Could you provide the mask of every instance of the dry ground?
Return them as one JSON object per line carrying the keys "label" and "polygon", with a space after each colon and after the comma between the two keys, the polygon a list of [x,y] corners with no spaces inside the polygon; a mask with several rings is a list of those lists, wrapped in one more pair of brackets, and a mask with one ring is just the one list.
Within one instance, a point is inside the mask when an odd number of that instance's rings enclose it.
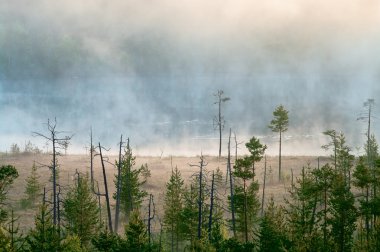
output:
{"label": "dry ground", "polygon": [[[153,194],[157,208],[158,215],[162,217],[162,212],[163,200],[165,189],[165,184],[168,180],[171,173],[171,167],[177,166],[181,172],[182,176],[187,183],[191,180],[191,176],[200,169],[190,166],[190,164],[198,164],[200,160],[199,157],[139,157],[136,158],[136,166],[147,163],[152,175],[148,180],[145,186],[147,192]],[[8,193],[8,205],[15,210],[15,215],[19,217],[20,229],[27,230],[33,225],[36,208],[22,209],[20,206],[20,201],[24,196],[25,184],[25,180],[30,173],[34,160],[38,164],[49,164],[51,159],[50,155],[24,155],[20,154],[15,156],[7,155],[0,156],[0,165],[10,164],[15,166],[19,173],[19,177],[14,183]],[[313,167],[316,167],[318,163],[318,158],[311,156],[285,156],[283,159],[283,182],[278,182],[278,157],[267,157],[267,177],[266,200],[273,196],[276,202],[281,203],[286,195],[291,183],[291,170],[293,170],[294,176],[298,175],[303,167],[309,164]],[[74,176],[76,170],[84,173],[89,172],[89,166],[90,160],[89,156],[80,155],[59,156],[60,172],[60,183],[64,188],[73,184]],[[205,160],[208,164],[206,168],[209,172],[219,167],[225,174],[226,168],[226,158],[221,158],[220,162],[217,157],[206,156]],[[41,183],[51,189],[51,183],[49,182],[50,172],[48,168],[42,166],[38,168]],[[115,190],[113,181],[116,168],[108,163],[106,167],[109,190],[112,194]],[[97,180],[101,183],[102,177],[100,160],[97,156],[94,161],[95,175]],[[257,165],[256,176],[261,186],[262,184],[264,167],[264,160]],[[328,158],[322,157],[319,164],[322,165],[328,162]],[[118,158],[112,155],[109,159],[112,164]],[[259,198],[261,199],[262,189],[260,186]],[[112,208],[115,202],[112,200]],[[102,186],[99,187],[104,190]]]}

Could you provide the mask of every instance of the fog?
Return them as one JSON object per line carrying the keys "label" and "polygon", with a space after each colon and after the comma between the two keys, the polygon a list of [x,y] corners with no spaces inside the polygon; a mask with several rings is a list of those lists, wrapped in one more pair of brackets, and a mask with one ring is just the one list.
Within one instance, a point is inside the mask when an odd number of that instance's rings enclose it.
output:
{"label": "fog", "polygon": [[[344,132],[353,150],[359,153],[365,139],[366,123],[356,120],[365,110],[362,103],[373,97],[377,103],[380,89],[380,2],[371,0],[361,1],[312,1],[304,0],[282,1],[214,0],[172,1],[132,0],[108,1],[102,0],[36,1],[16,0],[0,2],[0,151],[7,151],[13,142],[22,146],[27,139],[42,147],[44,143],[42,139],[32,137],[32,131],[47,133],[45,124],[48,118],[57,118],[58,128],[74,135],[69,153],[84,152],[89,143],[89,131],[92,126],[95,140],[116,151],[120,134],[130,138],[136,153],[143,155],[174,155],[217,154],[218,135],[213,126],[213,117],[218,113],[213,94],[221,88],[231,100],[223,104],[223,113],[226,121],[224,133],[224,147],[227,140],[229,127],[236,133],[239,142],[247,141],[252,136],[257,136],[268,145],[268,154],[277,154],[277,137],[267,128],[276,105],[282,104],[289,110],[290,120],[289,131],[285,133],[284,153],[290,155],[318,155],[326,153],[319,148],[328,140],[321,134],[326,128]],[[373,133],[378,134],[380,127],[374,117]],[[374,116],[378,115],[378,105],[374,105]]]}

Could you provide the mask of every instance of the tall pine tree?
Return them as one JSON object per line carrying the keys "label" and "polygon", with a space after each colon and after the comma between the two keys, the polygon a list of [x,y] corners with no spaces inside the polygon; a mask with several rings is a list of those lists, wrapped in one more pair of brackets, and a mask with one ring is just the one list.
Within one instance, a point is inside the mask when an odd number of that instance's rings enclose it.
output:
{"label": "tall pine tree", "polygon": [[166,190],[164,202],[164,228],[170,247],[171,251],[179,251],[179,243],[182,238],[180,226],[181,224],[181,213],[183,208],[184,188],[184,182],[181,176],[181,174],[177,167],[172,171],[172,173],[169,181],[166,185]]}
{"label": "tall pine tree", "polygon": [[78,173],[77,181],[74,187],[70,189],[65,198],[63,203],[64,211],[64,216],[66,223],[66,227],[68,232],[78,236],[80,239],[82,247],[88,247],[90,243],[92,236],[97,233],[99,228],[98,217],[99,212],[97,199],[93,193],[92,194],[91,187],[89,181],[88,176],[83,176]]}

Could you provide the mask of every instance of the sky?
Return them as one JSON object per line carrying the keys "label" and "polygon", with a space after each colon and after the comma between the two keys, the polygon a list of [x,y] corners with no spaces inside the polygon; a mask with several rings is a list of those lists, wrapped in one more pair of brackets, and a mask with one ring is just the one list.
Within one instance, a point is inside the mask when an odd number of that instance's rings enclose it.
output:
{"label": "sky", "polygon": [[214,94],[220,89],[231,99],[222,106],[225,121],[224,142],[225,147],[229,128],[236,134],[238,142],[247,142],[251,136],[259,137],[268,147],[268,154],[277,154],[277,136],[268,129],[273,110],[281,103],[289,110],[290,121],[289,130],[285,135],[283,152],[288,155],[316,155],[327,154],[319,148],[328,140],[321,133],[328,129],[335,129],[344,133],[353,150],[359,153],[365,139],[366,122],[356,120],[366,111],[362,104],[369,98],[375,98],[373,133],[378,134],[380,127],[376,118],[378,111],[376,104],[380,91],[380,2],[372,0],[320,1],[298,0],[288,1],[208,0],[161,0],[118,0],[112,1],[100,0],[36,1],[17,0],[0,2],[0,106],[0,151],[7,151],[13,142],[23,146],[27,139],[42,147],[44,141],[32,136],[33,130],[47,134],[46,121],[56,117],[58,129],[74,135],[69,153],[84,152],[89,143],[89,132],[92,127],[95,140],[116,151],[120,133],[129,138],[136,153],[143,155],[176,155],[217,154],[218,135],[213,126],[213,119],[217,112]]}

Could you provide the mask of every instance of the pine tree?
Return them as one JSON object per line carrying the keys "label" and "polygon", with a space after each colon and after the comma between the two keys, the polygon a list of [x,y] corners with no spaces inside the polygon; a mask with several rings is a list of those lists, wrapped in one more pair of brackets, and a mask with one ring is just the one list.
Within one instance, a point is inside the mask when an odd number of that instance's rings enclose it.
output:
{"label": "pine tree", "polygon": [[[142,185],[146,184],[146,180],[150,175],[149,169],[146,164],[137,169],[134,168],[135,164],[135,158],[132,153],[132,149],[128,145],[122,158],[121,163],[121,168],[120,175],[121,179],[120,186],[120,209],[124,216],[128,222],[130,216],[130,212],[134,209],[138,209],[140,207],[143,200],[148,194],[145,190],[141,189]],[[115,187],[118,188],[118,179],[116,176],[115,183]],[[116,192],[113,197],[116,199]],[[116,162],[116,166],[118,166],[118,162]]]}
{"label": "pine tree", "polygon": [[293,248],[299,251],[314,251],[313,248],[319,248],[322,241],[322,236],[319,229],[316,210],[319,197],[317,182],[311,170],[311,166],[306,168],[303,168],[300,178],[297,178],[297,184],[292,185],[292,189],[290,192],[290,200],[286,198],[287,208],[287,215],[290,238]]}
{"label": "pine tree", "polygon": [[81,176],[78,172],[78,178],[75,187],[71,188],[63,202],[64,212],[64,218],[66,221],[66,226],[69,233],[76,235],[80,238],[81,244],[83,248],[88,246],[93,235],[97,233],[99,227],[98,218],[98,214],[99,212],[97,200],[95,196],[92,193],[89,181],[88,176]]}
{"label": "pine tree", "polygon": [[[208,237],[207,232],[208,228],[209,206],[209,195],[206,191],[206,187],[205,178],[202,179],[202,190],[199,190],[199,176],[195,176],[190,185],[190,188],[186,188],[184,191],[184,201],[183,208],[181,214],[181,224],[180,226],[182,235],[186,240],[190,242],[188,249],[193,250],[202,250],[208,247]],[[200,219],[201,236],[198,240],[199,229],[198,231],[199,219],[199,199],[201,202],[201,221]],[[202,195],[198,195],[200,191],[202,191]]]}
{"label": "pine tree", "polygon": [[259,242],[260,252],[269,252],[274,251],[272,252],[281,251],[281,243],[277,236],[276,230],[268,216],[265,213],[260,225]]}
{"label": "pine tree", "polygon": [[35,227],[31,230],[26,238],[27,243],[28,251],[35,252],[42,252],[61,251],[61,239],[59,234],[59,230],[53,225],[51,216],[47,208],[47,204],[43,204],[40,206],[40,210],[38,214],[35,218]]}
{"label": "pine tree", "polygon": [[[226,237],[225,232],[226,234],[226,224],[224,218],[224,200],[222,197],[224,193],[223,188],[224,183],[223,179],[223,175],[222,171],[218,167],[214,174],[214,186],[212,196],[213,196],[212,205],[212,209],[210,201],[210,216],[212,213],[212,219],[209,218],[209,239],[210,243],[214,246],[217,251],[219,250],[223,241]],[[211,201],[211,194],[210,199]]]}
{"label": "pine tree", "polygon": [[146,250],[149,246],[149,242],[148,240],[146,227],[143,222],[138,211],[134,210],[135,211],[132,211],[130,220],[128,224],[125,229],[125,233],[127,240],[127,251],[133,252],[137,252],[146,251]]}
{"label": "pine tree", "polygon": [[269,128],[274,132],[278,132],[279,134],[279,182],[281,179],[281,165],[282,137],[282,133],[288,130],[289,120],[288,115],[288,111],[282,106],[284,105],[280,105],[274,110],[273,114],[274,118],[270,123]]}
{"label": "pine tree", "polygon": [[233,173],[237,181],[234,190],[234,203],[236,214],[236,231],[240,233],[242,240],[246,243],[253,238],[254,225],[256,220],[258,209],[259,211],[260,205],[257,196],[257,194],[259,187],[257,182],[252,182],[248,185],[248,181],[254,177],[254,174],[251,169],[252,163],[250,157],[244,157],[236,160],[234,167],[235,171]]}
{"label": "pine tree", "polygon": [[352,247],[353,239],[353,234],[355,230],[356,224],[357,212],[356,212],[354,196],[348,187],[345,177],[343,173],[339,173],[335,175],[332,185],[331,196],[329,201],[331,206],[331,216],[329,222],[331,225],[331,231],[330,235],[332,236],[335,246],[335,251],[343,252],[346,251],[351,251]]}
{"label": "pine tree", "polygon": [[118,234],[109,232],[109,230],[103,230],[91,238],[91,239],[93,246],[98,250],[96,251],[107,252],[116,252],[123,251],[122,247],[123,248],[126,249],[126,243]]}
{"label": "pine tree", "polygon": [[37,173],[37,168],[34,161],[32,168],[30,175],[29,175],[25,181],[26,181],[26,186],[25,190],[26,198],[26,202],[30,203],[30,204],[34,205],[37,199],[40,195],[41,185],[39,182],[39,180],[40,176]]}
{"label": "pine tree", "polygon": [[184,204],[183,208],[181,212],[181,222],[180,229],[181,227],[181,232],[186,240],[190,241],[190,245],[194,244],[197,236],[198,211],[197,201],[198,199],[198,194],[196,188],[197,181],[193,181],[190,186],[190,188],[185,188],[184,193]]}
{"label": "pine tree", "polygon": [[[267,146],[260,143],[259,139],[252,137],[249,142],[245,145],[251,155],[250,156],[252,163],[252,171],[254,175],[255,173],[255,163],[261,161],[264,155]],[[254,181],[254,176],[253,179]]]}
{"label": "pine tree", "polygon": [[361,217],[364,221],[365,226],[365,230],[366,248],[369,249],[370,236],[371,232],[370,228],[370,224],[372,208],[370,193],[372,181],[372,175],[367,163],[364,158],[365,157],[360,157],[353,174],[353,183],[356,187],[360,189],[362,193],[361,198],[359,198],[360,207],[359,210]]}
{"label": "pine tree", "polygon": [[180,224],[181,226],[181,213],[183,206],[183,202],[184,182],[181,176],[181,174],[177,167],[172,172],[169,182],[166,185],[166,190],[164,202],[164,229],[168,236],[168,241],[170,241],[170,245],[171,251],[179,251],[179,243],[181,239]]}
{"label": "pine tree", "polygon": [[284,211],[281,207],[274,206],[273,196],[270,201],[263,217],[260,224],[259,241],[259,252],[274,252],[285,251],[285,248],[288,243],[287,239],[286,234]]}
{"label": "pine tree", "polygon": [[4,204],[3,204],[7,197],[7,194],[9,187],[19,175],[15,167],[11,165],[4,165],[0,167],[0,226],[7,218],[7,211],[3,208]]}
{"label": "pine tree", "polygon": [[330,227],[328,223],[328,219],[330,215],[330,208],[329,199],[331,194],[331,190],[333,179],[336,174],[333,169],[328,163],[319,169],[316,169],[312,171],[313,174],[316,179],[316,191],[319,195],[319,213],[317,213],[320,223],[319,223],[321,231],[322,231],[323,239],[322,251],[327,251],[332,250],[331,246],[331,239],[329,235],[329,231]]}

